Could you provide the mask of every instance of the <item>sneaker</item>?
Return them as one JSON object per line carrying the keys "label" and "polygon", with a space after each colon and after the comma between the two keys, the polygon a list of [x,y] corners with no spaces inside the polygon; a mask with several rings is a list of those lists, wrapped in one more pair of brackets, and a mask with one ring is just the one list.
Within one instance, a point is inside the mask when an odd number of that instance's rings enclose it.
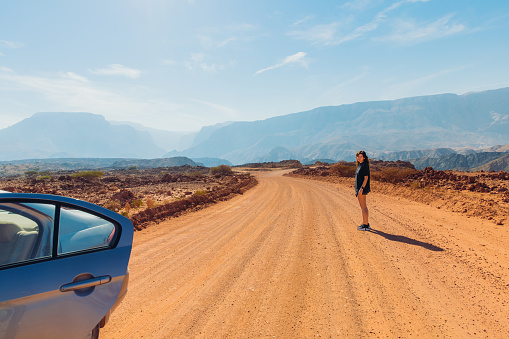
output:
{"label": "sneaker", "polygon": [[368,224],[363,226],[365,226],[365,231],[367,231],[371,230],[371,228],[369,224],[368,222]]}
{"label": "sneaker", "polygon": [[368,230],[370,228],[366,228],[370,226],[368,225],[363,224],[359,226],[358,225],[357,230],[364,231]]}

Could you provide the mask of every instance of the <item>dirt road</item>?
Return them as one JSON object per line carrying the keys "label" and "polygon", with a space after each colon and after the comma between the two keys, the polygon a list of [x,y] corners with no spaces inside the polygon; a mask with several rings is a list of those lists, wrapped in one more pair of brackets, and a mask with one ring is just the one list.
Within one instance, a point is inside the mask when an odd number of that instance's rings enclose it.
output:
{"label": "dirt road", "polygon": [[371,232],[356,231],[356,226],[361,222],[360,209],[350,186],[282,176],[281,171],[258,175],[259,184],[243,195],[200,211],[170,220],[136,233],[130,265],[131,277],[128,294],[101,333],[101,338],[310,338],[314,337],[357,338],[437,337],[442,338],[509,338],[509,228],[402,199],[376,194],[376,182],[369,197]]}

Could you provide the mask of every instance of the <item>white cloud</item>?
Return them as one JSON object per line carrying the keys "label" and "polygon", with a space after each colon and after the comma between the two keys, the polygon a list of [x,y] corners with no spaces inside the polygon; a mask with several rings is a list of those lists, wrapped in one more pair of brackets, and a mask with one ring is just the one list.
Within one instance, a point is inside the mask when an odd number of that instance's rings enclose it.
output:
{"label": "white cloud", "polygon": [[371,5],[374,1],[372,0],[352,0],[354,1],[350,1],[341,6],[343,8],[351,10],[362,10]]}
{"label": "white cloud", "polygon": [[303,40],[311,41],[313,43],[317,43],[326,44],[334,39],[334,37],[340,24],[338,21],[334,23],[321,25],[317,25],[313,27],[308,30],[292,31],[287,35],[293,36],[298,39]]}
{"label": "white cloud", "polygon": [[177,65],[177,61],[170,59],[163,59],[162,62],[163,65],[168,66],[172,66]]}
{"label": "white cloud", "polygon": [[412,43],[437,39],[467,30],[465,25],[456,23],[450,23],[450,21],[454,15],[450,14],[439,19],[437,21],[426,24],[418,25],[412,21],[399,21],[395,27],[395,31],[392,35],[376,39],[380,41],[389,41],[401,43]]}
{"label": "white cloud", "polygon": [[191,53],[190,59],[189,60],[185,62],[185,66],[190,70],[195,70],[197,69],[202,70],[208,72],[214,73],[225,68],[223,65],[219,65],[212,63],[205,62],[206,56],[204,53]]}
{"label": "white cloud", "polygon": [[[291,35],[298,39],[311,41],[315,43],[326,45],[338,45],[361,37],[370,32],[378,29],[381,24],[387,21],[389,13],[402,6],[409,3],[423,2],[427,2],[431,0],[401,0],[385,8],[377,13],[371,21],[354,29],[352,32],[341,37],[337,37],[339,27],[349,23],[352,19],[351,17],[342,22],[335,22],[325,25],[318,25],[313,27],[306,31],[293,31],[288,34]],[[373,1],[363,1],[360,0],[348,3],[343,6],[352,9],[359,9],[370,5]]]}
{"label": "white cloud", "polygon": [[288,56],[281,62],[263,69],[257,71],[253,76],[259,75],[260,74],[266,71],[275,69],[291,64],[299,64],[305,67],[307,67],[307,63],[305,59],[307,53],[303,52],[298,52],[298,53]]}
{"label": "white cloud", "polygon": [[123,76],[134,79],[139,77],[141,73],[141,71],[136,69],[129,68],[125,66],[118,64],[112,64],[105,68],[103,68],[90,70],[91,73],[99,75],[118,75]]}
{"label": "white cloud", "polygon": [[306,16],[306,17],[295,22],[293,25],[296,26],[300,25],[314,18],[316,16],[312,15],[308,15],[310,16]]}
{"label": "white cloud", "polygon": [[88,82],[88,80],[87,78],[72,72],[63,72],[59,73],[62,78],[65,78],[79,81],[80,82]]}
{"label": "white cloud", "polygon": [[13,48],[11,49],[20,48],[24,46],[24,44],[23,43],[13,42],[8,41],[4,40],[0,40],[0,47]]}
{"label": "white cloud", "polygon": [[330,43],[332,45],[336,45],[359,38],[369,32],[376,30],[382,23],[386,21],[389,13],[394,10],[407,3],[426,2],[430,0],[403,0],[395,3],[381,11],[376,14],[373,20],[368,23],[357,28],[351,33],[337,40]]}
{"label": "white cloud", "polygon": [[231,37],[229,38],[228,38],[218,43],[217,47],[219,47],[220,48],[225,46],[231,42],[236,41],[239,39],[235,37]]}

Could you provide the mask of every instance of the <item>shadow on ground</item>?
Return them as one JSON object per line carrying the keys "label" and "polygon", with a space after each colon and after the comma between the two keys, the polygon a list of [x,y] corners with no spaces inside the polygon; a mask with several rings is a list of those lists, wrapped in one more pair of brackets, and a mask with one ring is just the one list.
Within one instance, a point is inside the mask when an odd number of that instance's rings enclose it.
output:
{"label": "shadow on ground", "polygon": [[389,240],[408,244],[413,245],[420,246],[426,249],[433,251],[443,251],[443,249],[434,245],[424,242],[409,238],[404,236],[398,235],[389,234],[382,231],[371,229],[370,232],[381,236]]}

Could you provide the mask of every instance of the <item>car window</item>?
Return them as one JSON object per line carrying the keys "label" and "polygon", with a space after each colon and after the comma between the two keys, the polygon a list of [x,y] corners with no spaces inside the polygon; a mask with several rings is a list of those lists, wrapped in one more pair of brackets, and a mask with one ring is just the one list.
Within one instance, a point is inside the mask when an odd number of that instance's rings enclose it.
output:
{"label": "car window", "polygon": [[100,217],[81,210],[66,207],[62,207],[60,213],[60,224],[59,235],[58,254],[64,254],[79,251],[110,246],[114,239],[116,229],[113,223]]}
{"label": "car window", "polygon": [[[27,261],[27,260],[51,256],[52,239],[53,229],[53,217],[55,208],[53,205],[39,204],[32,204],[35,206],[30,206],[26,204],[12,203],[4,203],[0,205],[0,266]],[[50,214],[49,215],[33,207],[38,205],[45,205],[41,208]]]}
{"label": "car window", "polygon": [[[91,213],[79,209],[47,203],[39,203],[5,202],[0,204],[0,267],[46,257],[51,258],[53,251],[53,239],[56,227],[58,227],[58,242],[55,251],[56,256],[87,250],[111,247],[118,236],[119,227],[116,227],[114,223]],[[54,222],[56,215],[59,215],[59,223]]]}

